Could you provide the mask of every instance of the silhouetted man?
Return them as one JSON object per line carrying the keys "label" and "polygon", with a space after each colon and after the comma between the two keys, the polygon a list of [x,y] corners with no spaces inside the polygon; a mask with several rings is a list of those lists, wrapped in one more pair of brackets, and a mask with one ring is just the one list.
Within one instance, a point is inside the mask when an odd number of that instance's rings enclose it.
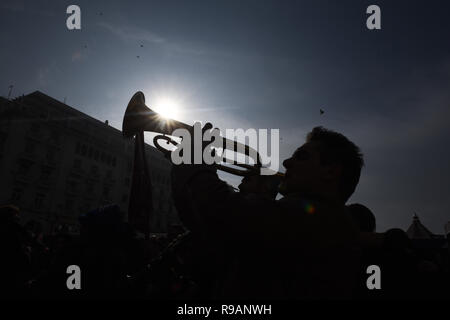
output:
{"label": "silhouetted man", "polygon": [[225,182],[221,181],[213,167],[205,165],[175,165],[172,172],[172,183],[175,202],[182,220],[194,232],[200,233],[210,244],[214,244],[228,262],[221,271],[222,281],[216,292],[217,296],[229,298],[352,298],[359,266],[358,230],[345,209],[345,203],[354,191],[359,179],[363,161],[359,148],[341,134],[317,126],[308,134],[306,143],[295,151],[292,157],[282,162],[287,171],[280,187],[280,193],[285,196],[278,201],[267,197],[254,197],[230,191]]}

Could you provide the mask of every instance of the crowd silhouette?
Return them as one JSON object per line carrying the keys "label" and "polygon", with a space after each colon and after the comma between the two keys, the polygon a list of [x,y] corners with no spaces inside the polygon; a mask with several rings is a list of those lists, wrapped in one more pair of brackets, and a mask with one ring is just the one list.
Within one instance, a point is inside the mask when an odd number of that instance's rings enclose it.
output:
{"label": "crowd silhouette", "polygon": [[[311,131],[305,144],[296,150],[291,158],[285,161],[286,174],[279,188],[284,197],[275,201],[279,183],[278,177],[250,176],[243,179],[237,193],[218,178],[215,168],[207,165],[181,165],[173,167],[172,178],[174,200],[184,227],[172,229],[165,237],[141,238],[126,220],[118,206],[110,204],[79,216],[80,234],[74,235],[64,228],[45,235],[37,222],[29,222],[23,226],[20,221],[20,209],[10,204],[0,207],[0,230],[2,293],[2,299],[106,299],[111,298],[134,299],[312,299],[347,299],[370,300],[395,299],[449,299],[450,259],[448,240],[446,245],[419,247],[402,229],[393,229],[377,234],[375,216],[367,206],[358,203],[346,204],[358,183],[363,161],[359,148],[341,134],[319,127]],[[81,268],[81,290],[68,290],[66,282],[68,277],[67,268],[72,264]],[[369,289],[367,267],[377,265],[381,271],[381,289]]]}

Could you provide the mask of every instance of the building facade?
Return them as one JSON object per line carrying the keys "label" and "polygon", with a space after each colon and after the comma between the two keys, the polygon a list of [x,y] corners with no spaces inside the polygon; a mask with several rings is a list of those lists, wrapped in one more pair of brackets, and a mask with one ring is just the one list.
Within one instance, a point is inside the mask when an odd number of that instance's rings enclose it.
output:
{"label": "building facade", "polygon": [[[22,221],[26,222],[32,220],[41,223],[45,232],[49,232],[62,225],[68,226],[72,232],[78,232],[78,215],[107,204],[118,204],[126,216],[130,195],[134,153],[134,140],[123,139],[122,132],[77,110],[40,92],[35,92],[12,100],[0,99],[0,204],[14,204],[20,208]],[[146,145],[146,153],[152,181],[154,214],[151,223],[151,232],[166,233],[170,225],[179,223],[171,196],[170,175],[171,163],[154,147]]]}

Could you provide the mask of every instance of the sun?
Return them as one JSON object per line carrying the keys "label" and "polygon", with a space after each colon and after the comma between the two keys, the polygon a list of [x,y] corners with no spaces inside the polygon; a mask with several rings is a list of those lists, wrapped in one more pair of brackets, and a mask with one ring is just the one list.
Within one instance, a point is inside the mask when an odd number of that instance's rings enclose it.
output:
{"label": "sun", "polygon": [[154,105],[154,111],[155,111],[161,116],[166,119],[177,119],[179,116],[179,106],[177,102],[173,99],[166,97],[162,98],[157,99]]}

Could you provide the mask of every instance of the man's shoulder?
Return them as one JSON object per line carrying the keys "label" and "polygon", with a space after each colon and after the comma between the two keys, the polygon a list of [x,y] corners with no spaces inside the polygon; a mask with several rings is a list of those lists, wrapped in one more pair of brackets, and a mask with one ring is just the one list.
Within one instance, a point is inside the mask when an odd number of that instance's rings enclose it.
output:
{"label": "man's shoulder", "polygon": [[348,219],[346,210],[344,204],[337,203],[332,201],[329,201],[315,197],[309,197],[301,195],[290,195],[276,201],[280,211],[288,213],[293,213],[303,220],[320,221],[324,222],[326,221],[333,222],[331,221],[346,222]]}
{"label": "man's shoulder", "polygon": [[287,209],[300,209],[303,211],[310,211],[311,213],[316,210],[318,206],[322,206],[321,201],[318,200],[313,198],[306,197],[302,195],[290,195],[282,198],[278,200],[277,201],[280,207]]}

